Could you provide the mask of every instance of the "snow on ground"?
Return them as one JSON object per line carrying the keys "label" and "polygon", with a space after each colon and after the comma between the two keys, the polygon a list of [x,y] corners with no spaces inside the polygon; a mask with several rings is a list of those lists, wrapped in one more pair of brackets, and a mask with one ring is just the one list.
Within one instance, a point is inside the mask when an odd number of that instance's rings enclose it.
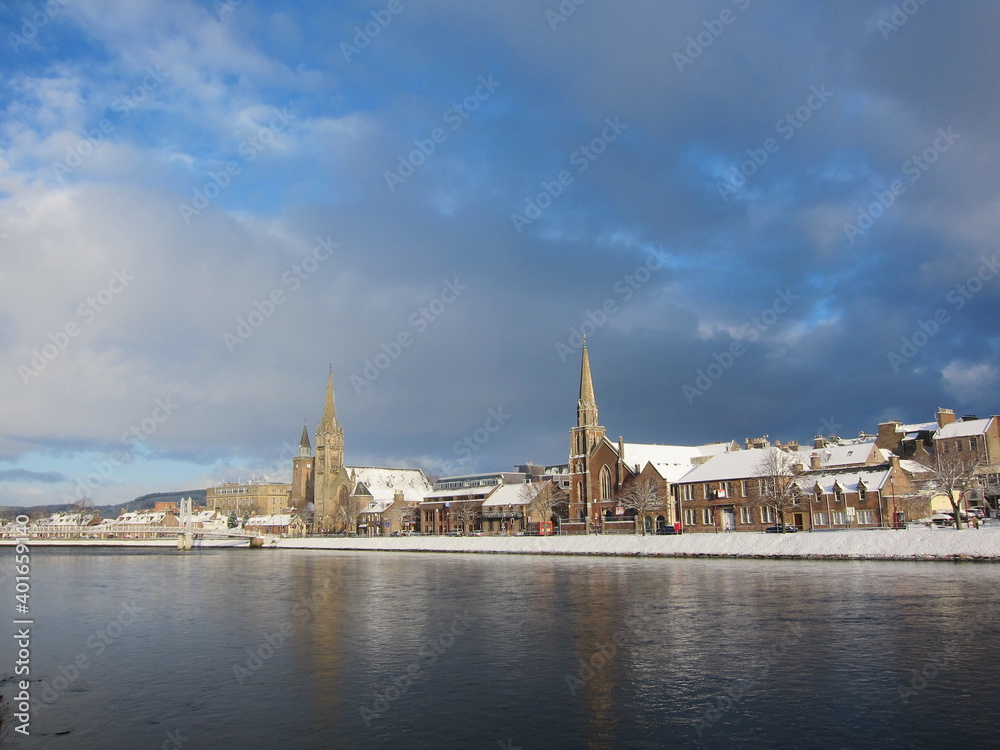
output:
{"label": "snow on ground", "polygon": [[867,530],[781,534],[751,533],[695,533],[678,536],[654,536],[608,535],[549,537],[438,537],[432,536],[281,539],[274,546],[281,548],[300,548],[346,550],[451,552],[474,553],[597,555],[696,556],[831,559],[935,560],[946,559],[1000,560],[1000,526],[958,531],[948,528],[911,527],[905,530]]}

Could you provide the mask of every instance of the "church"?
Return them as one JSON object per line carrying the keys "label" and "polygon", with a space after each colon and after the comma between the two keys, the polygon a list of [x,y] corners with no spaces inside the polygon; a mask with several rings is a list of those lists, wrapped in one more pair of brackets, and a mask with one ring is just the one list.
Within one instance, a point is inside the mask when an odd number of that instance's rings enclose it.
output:
{"label": "church", "polygon": [[344,464],[344,431],[337,418],[332,372],[328,377],[323,413],[315,434],[315,454],[310,444],[307,426],[303,427],[298,454],[293,460],[290,504],[307,515],[312,511],[312,533],[356,532],[359,514],[374,515],[371,510],[378,508],[386,509],[394,503],[412,505],[419,503],[433,489],[420,469],[353,466]]}
{"label": "church", "polygon": [[672,486],[697,465],[716,455],[739,448],[732,443],[719,443],[697,446],[682,446],[627,443],[619,436],[616,444],[607,438],[605,428],[600,426],[587,346],[584,341],[582,352],[580,387],[577,408],[577,424],[570,432],[569,472],[570,476],[569,519],[564,523],[565,533],[577,534],[594,533],[633,533],[636,527],[635,513],[628,508],[622,497],[633,486],[651,482],[660,501],[657,507],[644,509],[642,522],[649,533],[662,532],[675,527],[679,520],[672,498]]}

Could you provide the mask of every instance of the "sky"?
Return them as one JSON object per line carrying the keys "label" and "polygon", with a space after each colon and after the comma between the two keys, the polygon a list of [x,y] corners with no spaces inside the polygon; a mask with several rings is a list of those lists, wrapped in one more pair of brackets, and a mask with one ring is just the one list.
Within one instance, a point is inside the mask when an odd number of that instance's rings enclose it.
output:
{"label": "sky", "polygon": [[260,2],[168,0],[14,0],[0,12],[0,506],[71,502],[85,494],[98,505],[124,503],[144,493],[202,488],[224,481],[287,477],[304,422],[313,436],[331,371],[349,464],[417,467],[436,475],[508,470],[518,463],[565,464],[578,396],[581,345],[586,333],[602,425],[613,440],[689,445],[762,436],[781,441],[875,432],[880,421],[926,422],[940,406],[982,416],[1000,411],[1000,130],[997,126],[1000,4],[968,1],[599,0]]}

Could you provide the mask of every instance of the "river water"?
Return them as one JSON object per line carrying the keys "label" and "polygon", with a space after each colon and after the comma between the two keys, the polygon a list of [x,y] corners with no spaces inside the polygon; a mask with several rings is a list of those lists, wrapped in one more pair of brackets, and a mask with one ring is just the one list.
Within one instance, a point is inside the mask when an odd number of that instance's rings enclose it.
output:
{"label": "river water", "polygon": [[[12,733],[5,748],[185,748],[358,748],[524,750],[536,748],[985,748],[998,746],[996,705],[1000,686],[1000,566],[975,564],[684,560],[262,550],[37,550],[32,551],[31,668],[34,709],[28,739]],[[5,648],[4,695],[13,697],[14,650]]]}

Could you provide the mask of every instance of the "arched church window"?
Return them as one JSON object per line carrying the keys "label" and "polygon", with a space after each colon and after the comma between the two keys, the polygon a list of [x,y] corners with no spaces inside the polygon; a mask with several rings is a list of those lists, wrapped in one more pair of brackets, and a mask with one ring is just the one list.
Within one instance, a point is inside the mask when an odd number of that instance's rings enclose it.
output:
{"label": "arched church window", "polygon": [[612,475],[608,466],[603,467],[600,475],[601,487],[601,501],[610,501],[612,498]]}

